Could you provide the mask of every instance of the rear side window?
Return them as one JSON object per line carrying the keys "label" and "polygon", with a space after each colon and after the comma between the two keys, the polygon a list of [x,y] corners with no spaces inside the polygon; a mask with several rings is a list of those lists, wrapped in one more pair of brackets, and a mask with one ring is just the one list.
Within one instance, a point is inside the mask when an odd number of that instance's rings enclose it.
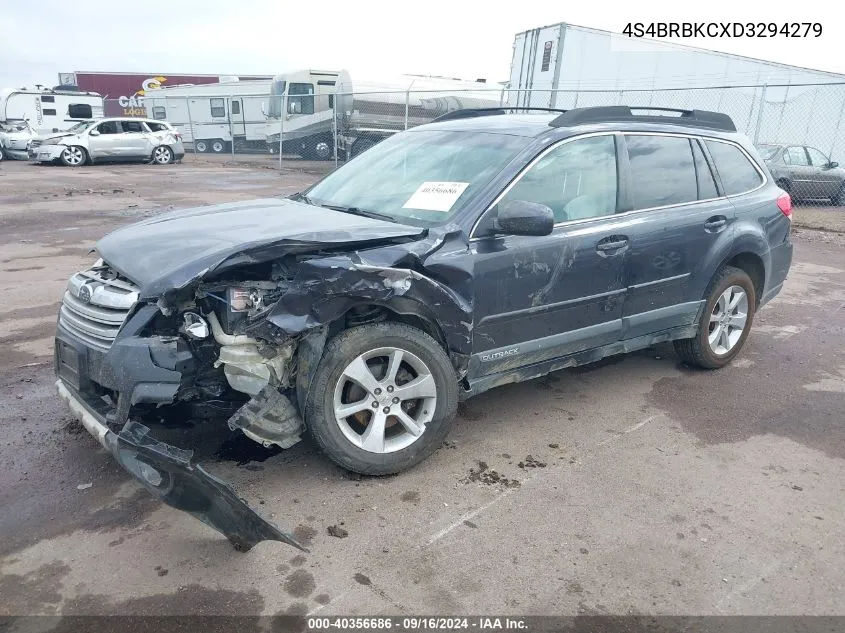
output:
{"label": "rear side window", "polygon": [[692,145],[698,186],[698,200],[706,200],[718,197],[718,192],[711,169],[706,160],[698,141],[691,139],[690,141]]}
{"label": "rear side window", "polygon": [[809,166],[809,162],[806,155],[804,148],[802,147],[793,146],[786,149],[786,151],[789,158],[788,163],[792,165],[801,166]]}
{"label": "rear side window", "polygon": [[146,125],[149,127],[152,132],[166,131],[168,129],[167,126],[161,123],[157,123],[150,121],[146,121]]}
{"label": "rear side window", "polygon": [[706,143],[722,183],[726,195],[735,195],[749,191],[759,186],[762,182],[762,176],[743,152],[736,146],[732,144],[708,140]]}
{"label": "rear side window", "polygon": [[138,121],[122,121],[121,124],[124,133],[139,133],[145,131],[142,122]]}
{"label": "rear side window", "polygon": [[634,210],[691,202],[699,199],[696,171],[689,139],[681,137],[642,135],[625,135],[630,165],[631,191]]}

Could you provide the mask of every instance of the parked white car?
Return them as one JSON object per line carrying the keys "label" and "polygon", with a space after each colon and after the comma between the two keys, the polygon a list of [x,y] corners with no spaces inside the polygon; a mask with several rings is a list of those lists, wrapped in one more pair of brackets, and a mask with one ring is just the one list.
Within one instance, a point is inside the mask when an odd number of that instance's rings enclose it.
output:
{"label": "parked white car", "polygon": [[23,121],[12,123],[0,123],[0,160],[7,158],[21,160],[27,160],[29,147],[32,140],[38,138],[38,134],[33,130],[27,121]]}
{"label": "parked white car", "polygon": [[30,143],[29,158],[35,162],[59,162],[67,166],[77,166],[98,162],[140,160],[161,164],[167,164],[183,158],[185,152],[180,133],[165,121],[135,118],[105,118],[80,122],[67,130],[45,139],[35,139]]}

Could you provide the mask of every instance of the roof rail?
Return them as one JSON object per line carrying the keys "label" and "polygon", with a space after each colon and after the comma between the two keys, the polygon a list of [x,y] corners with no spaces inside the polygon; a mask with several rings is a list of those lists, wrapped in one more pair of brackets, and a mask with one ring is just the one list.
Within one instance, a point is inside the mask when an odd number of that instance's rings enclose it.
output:
{"label": "roof rail", "polygon": [[[553,127],[568,127],[590,123],[627,121],[672,124],[692,125],[733,132],[737,130],[733,121],[727,114],[703,110],[694,110],[661,107],[641,106],[633,107],[621,105],[617,106],[588,107],[570,110],[551,121],[549,125]],[[652,111],[679,113],[681,116],[635,115],[633,111],[644,111]]]}
{"label": "roof rail", "polygon": [[567,112],[566,110],[540,107],[527,107],[501,106],[500,107],[482,108],[468,108],[451,111],[444,114],[434,119],[432,122],[437,122],[496,115],[503,115],[511,111],[531,111],[554,112],[562,114]]}

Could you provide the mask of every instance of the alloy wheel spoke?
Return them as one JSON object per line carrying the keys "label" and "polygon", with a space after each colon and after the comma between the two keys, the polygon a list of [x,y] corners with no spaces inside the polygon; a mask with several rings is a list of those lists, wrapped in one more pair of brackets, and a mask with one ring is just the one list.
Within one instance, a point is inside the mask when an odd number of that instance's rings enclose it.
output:
{"label": "alloy wheel spoke", "polygon": [[350,380],[358,384],[369,392],[369,394],[373,394],[374,390],[379,387],[379,383],[366,363],[363,358],[359,356],[344,370],[344,376]]}
{"label": "alloy wheel spoke", "polygon": [[371,398],[368,396],[358,402],[350,403],[346,403],[336,406],[335,411],[336,416],[340,419],[344,419],[361,411],[366,410],[370,407]]}
{"label": "alloy wheel spoke", "polygon": [[385,442],[386,414],[380,411],[375,411],[364,433],[361,438],[361,447],[365,450],[372,452],[380,453],[384,452]]}
{"label": "alloy wheel spoke", "polygon": [[436,396],[436,385],[432,374],[423,374],[411,381],[395,388],[394,395],[398,397],[403,401],[408,400],[413,400],[421,398],[428,398]]}
{"label": "alloy wheel spoke", "polygon": [[420,425],[404,411],[400,408],[399,407],[393,414],[407,431],[416,437],[422,434],[424,428]]}
{"label": "alloy wheel spoke", "polygon": [[392,383],[395,383],[397,373],[403,360],[404,354],[403,350],[395,349],[389,356],[388,366],[385,375],[385,381]]}
{"label": "alloy wheel spoke", "polygon": [[729,351],[732,346],[730,340],[729,333],[729,329],[726,327],[722,327],[720,331],[719,344],[725,351]]}
{"label": "alloy wheel spoke", "polygon": [[738,306],[744,297],[744,293],[740,291],[732,291],[732,295],[728,304],[728,310],[735,310]]}
{"label": "alloy wheel spoke", "polygon": [[711,348],[711,349],[715,349],[717,345],[721,335],[723,328],[722,323],[717,323],[713,330],[709,335],[708,338]]}

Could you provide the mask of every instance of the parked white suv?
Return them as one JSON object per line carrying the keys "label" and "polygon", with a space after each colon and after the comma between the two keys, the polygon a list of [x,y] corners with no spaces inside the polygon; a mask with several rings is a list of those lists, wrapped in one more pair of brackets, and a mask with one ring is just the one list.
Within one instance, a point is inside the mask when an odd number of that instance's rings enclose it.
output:
{"label": "parked white suv", "polygon": [[78,166],[95,162],[141,160],[162,164],[167,164],[183,158],[185,152],[180,133],[167,122],[136,118],[107,118],[83,121],[63,132],[42,140],[35,140],[30,144],[29,157],[34,162],[60,162],[67,166]]}

